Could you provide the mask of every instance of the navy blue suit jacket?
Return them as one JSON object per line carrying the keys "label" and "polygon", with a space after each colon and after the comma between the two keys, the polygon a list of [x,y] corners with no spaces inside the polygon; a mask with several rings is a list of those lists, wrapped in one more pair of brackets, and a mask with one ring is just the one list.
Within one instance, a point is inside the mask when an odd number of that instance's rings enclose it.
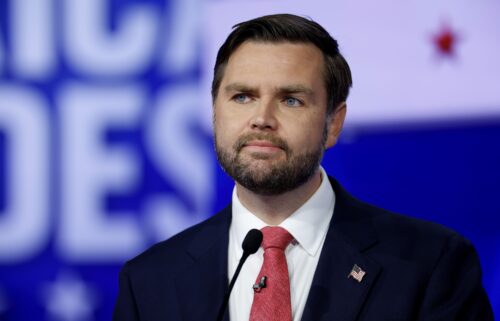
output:
{"label": "navy blue suit jacket", "polygon": [[[336,202],[333,216],[320,257],[303,315],[302,321],[390,321],[394,320],[443,321],[471,320],[484,321],[493,321],[492,310],[482,285],[480,265],[473,246],[458,234],[441,226],[388,212],[357,200],[344,191],[336,181],[330,179],[336,194]],[[231,220],[231,205],[215,216],[153,247],[125,264],[120,274],[120,288],[114,314],[113,321],[211,321],[215,319],[228,284],[227,266],[228,232]],[[354,265],[358,265],[366,274],[360,283],[348,276]],[[226,312],[225,321],[229,320]]]}

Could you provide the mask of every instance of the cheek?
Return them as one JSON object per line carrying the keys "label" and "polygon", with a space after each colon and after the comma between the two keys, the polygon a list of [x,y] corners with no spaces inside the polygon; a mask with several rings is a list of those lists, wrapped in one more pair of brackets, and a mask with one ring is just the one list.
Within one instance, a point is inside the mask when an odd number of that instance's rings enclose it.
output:
{"label": "cheek", "polygon": [[243,113],[239,113],[236,111],[232,111],[226,110],[224,111],[218,110],[215,115],[214,122],[214,126],[216,130],[219,135],[231,136],[231,134],[235,140],[246,128],[248,123],[248,116]]}
{"label": "cheek", "polygon": [[214,125],[214,132],[217,139],[217,143],[219,146],[228,147],[233,145],[236,140],[240,135],[237,128],[234,126],[234,122],[227,119],[219,115],[215,118]]}
{"label": "cheek", "polygon": [[294,142],[295,147],[303,150],[310,151],[315,151],[319,145],[323,140],[325,126],[325,122],[318,119],[317,121],[313,121],[305,122],[297,126],[294,131],[294,135],[289,137],[295,137]]}

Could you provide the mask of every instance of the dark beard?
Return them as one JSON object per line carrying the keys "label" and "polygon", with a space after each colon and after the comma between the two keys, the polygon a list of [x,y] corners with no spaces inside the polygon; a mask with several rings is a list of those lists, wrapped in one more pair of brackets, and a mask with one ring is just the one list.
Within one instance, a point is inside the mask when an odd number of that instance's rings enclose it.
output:
{"label": "dark beard", "polygon": [[[284,140],[265,133],[255,133],[240,137],[233,146],[232,153],[219,147],[215,137],[215,146],[217,157],[224,171],[238,183],[253,192],[260,195],[278,195],[294,189],[305,183],[316,173],[323,155],[326,135],[324,135],[323,140],[316,150],[310,153],[296,155],[290,149]],[[252,170],[251,165],[251,160],[243,160],[240,156],[240,152],[244,145],[251,140],[266,140],[271,142],[276,146],[284,150],[286,154],[286,160],[272,165],[262,171]],[[256,160],[266,159],[268,155],[264,153],[254,153],[250,155]]]}

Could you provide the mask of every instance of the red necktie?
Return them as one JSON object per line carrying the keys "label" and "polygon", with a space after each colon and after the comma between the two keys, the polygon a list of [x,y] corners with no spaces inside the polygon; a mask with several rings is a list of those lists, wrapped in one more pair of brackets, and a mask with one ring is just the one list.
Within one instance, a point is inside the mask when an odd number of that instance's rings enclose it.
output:
{"label": "red necktie", "polygon": [[290,284],[287,263],[284,251],[293,239],[293,236],[286,230],[280,227],[268,227],[262,228],[263,235],[264,261],[260,272],[254,287],[254,298],[250,315],[250,321],[292,321],[290,291]]}

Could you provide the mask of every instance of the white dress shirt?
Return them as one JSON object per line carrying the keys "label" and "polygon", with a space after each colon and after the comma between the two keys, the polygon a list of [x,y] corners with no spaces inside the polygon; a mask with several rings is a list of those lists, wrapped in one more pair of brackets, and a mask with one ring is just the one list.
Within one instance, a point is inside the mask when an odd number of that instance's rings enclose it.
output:
{"label": "white dress shirt", "polygon": [[[291,233],[295,240],[289,245],[285,251],[290,279],[291,304],[293,321],[300,321],[306,302],[332,215],[335,203],[335,195],[324,169],[320,167],[322,178],[321,185],[313,195],[296,211],[279,225]],[[257,252],[249,257],[243,267],[233,289],[229,303],[230,321],[248,321],[253,300],[253,291],[252,286],[255,282],[263,263],[263,250],[261,247]],[[232,197],[232,220],[229,232],[228,265],[228,277],[232,278],[243,252],[241,245],[248,231],[253,228],[260,229],[267,225],[242,205],[238,198],[235,187]]]}

